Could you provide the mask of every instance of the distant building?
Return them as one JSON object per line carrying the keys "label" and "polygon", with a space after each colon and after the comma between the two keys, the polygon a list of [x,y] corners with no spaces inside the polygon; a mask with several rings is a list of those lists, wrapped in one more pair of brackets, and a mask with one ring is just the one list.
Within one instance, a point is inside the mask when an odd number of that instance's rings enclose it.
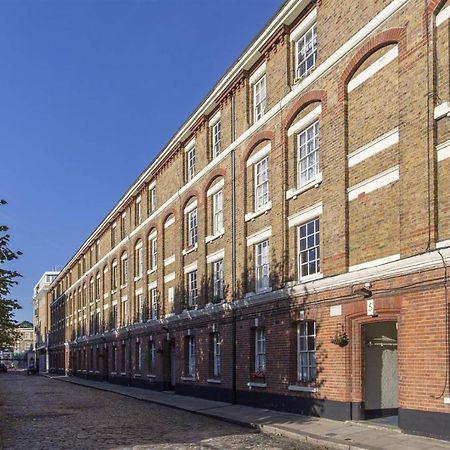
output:
{"label": "distant building", "polygon": [[49,271],[44,273],[34,288],[32,303],[34,312],[33,317],[34,336],[35,345],[34,349],[36,353],[36,363],[40,372],[46,372],[48,369],[48,336],[50,324],[50,313],[49,304],[47,300],[47,296],[48,288],[59,272],[55,271]]}
{"label": "distant building", "polygon": [[14,347],[14,354],[20,353],[22,354],[34,349],[35,337],[32,323],[28,321],[24,321],[17,325],[17,330],[19,334],[19,337],[16,341]]}

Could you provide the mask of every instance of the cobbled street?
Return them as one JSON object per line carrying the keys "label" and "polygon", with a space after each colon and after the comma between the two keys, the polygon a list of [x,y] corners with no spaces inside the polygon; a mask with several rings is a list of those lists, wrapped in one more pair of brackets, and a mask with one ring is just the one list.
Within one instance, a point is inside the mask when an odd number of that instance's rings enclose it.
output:
{"label": "cobbled street", "polygon": [[175,449],[319,449],[311,445],[289,440],[285,438],[260,434],[238,426],[193,414],[125,397],[112,393],[92,389],[39,376],[28,376],[22,373],[0,374],[0,449],[7,449]]}

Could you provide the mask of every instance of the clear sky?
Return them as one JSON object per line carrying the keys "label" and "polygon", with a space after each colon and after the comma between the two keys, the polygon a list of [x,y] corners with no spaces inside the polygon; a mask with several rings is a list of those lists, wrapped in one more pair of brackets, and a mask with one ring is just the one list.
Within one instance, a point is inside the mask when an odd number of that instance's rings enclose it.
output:
{"label": "clear sky", "polygon": [[24,255],[9,267],[17,270],[24,276],[13,292],[24,308],[16,313],[17,320],[32,319],[31,297],[33,288],[44,271],[62,267],[74,253],[145,167],[161,149],[223,74],[282,4],[281,0],[0,0],[0,196],[10,203],[0,209],[0,223],[10,226],[13,248],[23,251]]}

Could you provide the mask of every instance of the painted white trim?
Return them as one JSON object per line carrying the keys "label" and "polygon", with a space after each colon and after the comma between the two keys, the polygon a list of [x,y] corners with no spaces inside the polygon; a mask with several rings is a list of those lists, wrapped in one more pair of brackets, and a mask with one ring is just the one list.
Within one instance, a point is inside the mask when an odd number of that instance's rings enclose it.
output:
{"label": "painted white trim", "polygon": [[139,244],[135,245],[135,250],[137,250],[143,247],[143,243],[142,239],[137,243]]}
{"label": "painted white trim", "polygon": [[322,105],[320,104],[297,122],[290,126],[287,133],[289,137],[294,134],[298,133],[310,125],[318,119],[322,111]]}
{"label": "painted white trim", "polygon": [[206,383],[217,384],[221,384],[222,382],[222,380],[218,379],[212,379],[210,378],[206,380],[208,382]]}
{"label": "painted white trim", "polygon": [[293,385],[289,385],[288,388],[289,391],[304,392],[315,393],[319,392],[319,388],[317,387],[307,386]]}
{"label": "painted white trim", "polygon": [[221,249],[211,254],[207,255],[206,260],[208,264],[211,263],[224,259],[225,254],[225,250],[223,249]]}
{"label": "painted white trim", "polygon": [[175,280],[175,272],[172,272],[164,276],[164,283],[167,283],[172,281]]}
{"label": "painted white trim", "polygon": [[167,222],[164,223],[164,228],[166,229],[173,224],[174,224],[176,219],[175,220],[175,215],[171,215],[173,216],[169,219],[165,221]]}
{"label": "painted white trim", "polygon": [[104,311],[105,310],[109,308],[109,305],[107,304],[103,306]]}
{"label": "painted white trim", "polygon": [[164,267],[165,267],[175,262],[176,258],[174,253],[173,255],[170,256],[165,259],[164,260]]}
{"label": "painted white trim", "polygon": [[288,200],[292,198],[296,199],[298,195],[314,187],[320,187],[318,186],[322,183],[323,177],[322,172],[319,172],[316,176],[316,178],[298,188],[292,188],[287,191],[286,192],[286,199]]}
{"label": "painted white trim", "polygon": [[213,241],[217,239],[222,237],[224,234],[224,229],[222,228],[216,235],[212,235],[206,236],[205,241],[208,244]]}
{"label": "painted white trim", "polygon": [[312,219],[320,216],[323,212],[323,206],[322,202],[319,202],[296,213],[288,217],[288,227],[290,228],[304,223]]}
{"label": "painted white trim", "polygon": [[358,264],[351,266],[349,266],[349,272],[353,272],[368,268],[375,267],[388,263],[400,260],[400,254],[395,254],[389,256],[370,261],[363,263]]}
{"label": "painted white trim", "polygon": [[450,239],[448,240],[440,241],[436,243],[436,248],[443,248],[450,247]]}
{"label": "painted white trim", "polygon": [[374,155],[398,143],[399,141],[399,128],[397,127],[393,129],[356,150],[347,156],[348,160],[348,166],[352,167]]}
{"label": "painted white trim", "polygon": [[127,252],[126,252],[122,254],[120,258],[122,260],[120,261],[127,259]]}
{"label": "painted white trim", "polygon": [[123,295],[121,298],[121,301],[124,302],[128,300],[128,296],[127,295]]}
{"label": "painted white trim", "polygon": [[214,126],[221,118],[221,109],[220,109],[209,119],[208,126],[210,127]]}
{"label": "painted white trim", "polygon": [[136,198],[135,203],[141,203],[142,199],[142,196],[140,195]]}
{"label": "painted white trim", "polygon": [[266,203],[266,204],[256,211],[252,212],[246,213],[244,217],[245,222],[247,222],[251,220],[253,220],[257,217],[271,210],[272,206],[272,204],[271,200]]}
{"label": "painted white trim", "polygon": [[152,240],[157,237],[157,230],[153,230],[155,231],[151,231],[153,232],[149,234],[148,239],[148,240]]}
{"label": "painted white trim", "polygon": [[190,273],[191,272],[197,270],[198,266],[198,265],[197,261],[194,261],[194,262],[188,265],[184,266],[183,270],[184,272],[184,274]]}
{"label": "painted white trim", "polygon": [[266,388],[267,386],[267,384],[265,383],[252,382],[248,382],[247,385],[250,389],[251,387]]}
{"label": "painted white trim", "polygon": [[434,119],[437,120],[447,116],[450,116],[450,102],[444,102],[434,108]]}
{"label": "painted white trim", "polygon": [[272,233],[272,226],[265,228],[251,235],[246,238],[247,242],[247,246],[251,246],[259,243],[265,240],[270,237],[271,237]]}
{"label": "painted white trim", "polygon": [[266,72],[266,62],[264,61],[251,75],[249,78],[249,84],[252,85],[256,83]]}
{"label": "painted white trim", "polygon": [[441,144],[436,147],[437,153],[437,161],[439,162],[446,159],[450,157],[450,140],[447,141]]}
{"label": "painted white trim", "polygon": [[211,196],[220,191],[224,186],[224,180],[222,177],[221,180],[215,183],[208,189],[207,193],[207,197]]}
{"label": "painted white trim", "polygon": [[348,84],[347,88],[349,93],[355,89],[366,81],[390,63],[394,61],[398,56],[398,45],[396,45],[359,74],[351,79]]}
{"label": "painted white trim", "polygon": [[186,153],[188,152],[195,147],[196,140],[193,138],[185,145],[184,152]]}
{"label": "painted white trim", "polygon": [[148,290],[151,290],[157,288],[157,280],[154,281],[149,283],[148,284]]}
{"label": "painted white trim", "polygon": [[184,213],[187,214],[191,212],[192,211],[197,208],[197,200],[194,200],[194,201],[187,205],[184,209]]}
{"label": "painted white trim", "polygon": [[367,194],[392,183],[399,180],[399,166],[397,165],[383,172],[361,182],[355,185],[348,189],[349,201],[356,199],[360,194],[365,193]]}
{"label": "painted white trim", "polygon": [[156,181],[154,180],[148,185],[148,189],[149,191],[156,187]]}
{"label": "painted white trim", "polygon": [[317,16],[317,8],[314,8],[290,33],[290,41],[296,41],[303,36],[304,33],[309,30],[309,28],[313,25],[316,20]]}
{"label": "painted white trim", "polygon": [[135,291],[135,296],[143,294],[143,289],[142,287],[138,289]]}
{"label": "painted white trim", "polygon": [[448,7],[442,9],[436,16],[436,27],[437,27],[446,21],[450,18],[450,6],[446,6]]}
{"label": "painted white trim", "polygon": [[[309,0],[290,0],[281,9],[278,16],[273,20],[236,63],[211,92],[209,97],[205,99],[189,119],[173,137],[149,167],[141,175],[123,196],[122,198],[90,235],[63,268],[53,282],[51,286],[59,282],[65,273],[65,269],[75,262],[91,243],[91,237],[97,238],[96,233],[112,220],[117,213],[135,193],[136,189],[147,178],[152,175],[152,171],[183,137],[191,133],[190,128],[195,121],[210,108],[215,107],[215,99],[220,93],[242,68],[253,64],[259,56],[258,50],[267,38],[289,17],[295,18],[307,4]],[[303,93],[310,85],[329,71],[336,64],[376,30],[382,24],[404,7],[411,0],[394,0],[382,10],[327,59],[304,79],[292,87],[291,91],[268,111],[264,115],[259,121],[251,126],[188,182],[176,192],[137,228],[130,233],[130,237],[136,233],[150,221],[156,217],[181,195],[185,192],[199,179],[226,158],[230,152],[239,146],[254,133],[257,129],[290,104],[292,100]],[[98,262],[104,262],[126,240],[123,240]],[[67,290],[78,284],[80,280],[76,280]]]}
{"label": "painted white trim", "polygon": [[262,148],[257,152],[247,159],[246,166],[249,167],[257,163],[266,157],[269,153],[271,149],[271,144],[270,142]]}

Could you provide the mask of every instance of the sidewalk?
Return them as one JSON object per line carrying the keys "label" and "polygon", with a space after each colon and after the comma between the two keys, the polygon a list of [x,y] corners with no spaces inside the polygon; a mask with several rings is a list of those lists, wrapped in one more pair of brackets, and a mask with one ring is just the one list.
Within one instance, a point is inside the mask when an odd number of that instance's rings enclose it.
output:
{"label": "sidewalk", "polygon": [[450,449],[450,442],[404,434],[395,429],[369,425],[365,423],[342,422],[319,418],[309,417],[226,403],[138,388],[117,385],[64,376],[55,376],[45,375],[49,378],[110,392],[144,401],[155,403],[226,421],[243,426],[257,429],[264,433],[280,435],[297,440],[305,441],[330,448],[345,449],[356,449],[415,450],[435,450]]}

